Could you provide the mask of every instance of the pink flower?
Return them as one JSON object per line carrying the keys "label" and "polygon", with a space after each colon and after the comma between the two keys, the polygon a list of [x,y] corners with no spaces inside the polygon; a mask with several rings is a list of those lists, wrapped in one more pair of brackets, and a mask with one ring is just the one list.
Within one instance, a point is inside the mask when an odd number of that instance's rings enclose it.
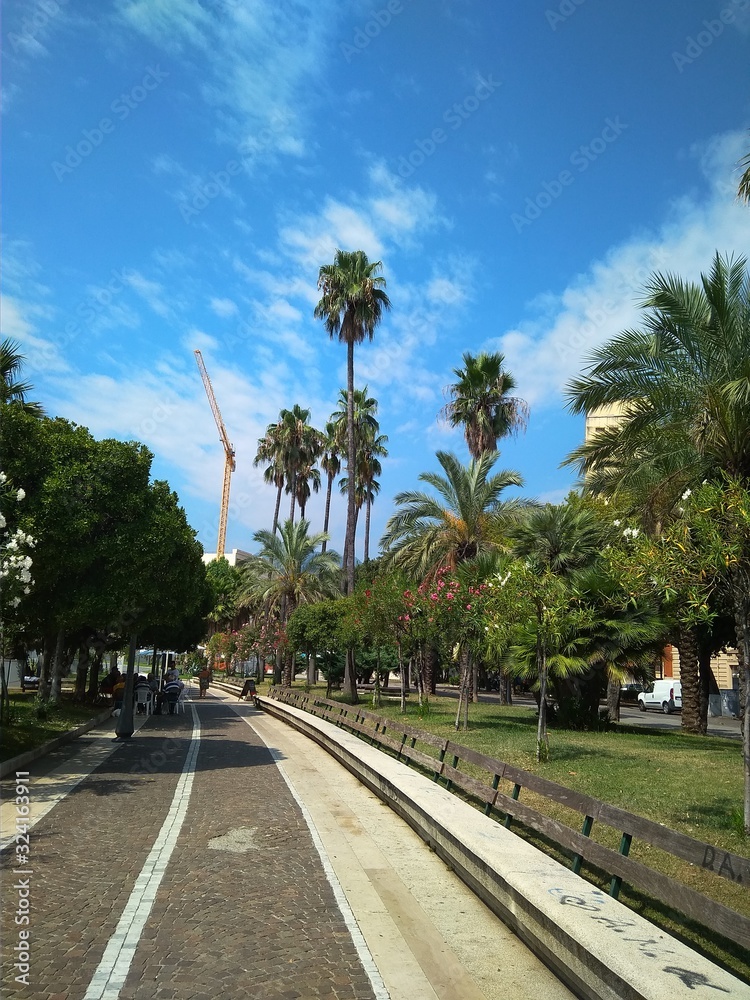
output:
{"label": "pink flower", "polygon": [[471,610],[472,605],[471,604],[467,604],[469,605],[466,605],[466,610]]}
{"label": "pink flower", "polygon": [[435,601],[439,600],[438,599],[438,595],[437,593],[434,593],[430,594],[430,600]]}
{"label": "pink flower", "polygon": [[446,596],[447,600],[451,600],[454,598],[454,594],[452,592],[448,592],[448,593]]}

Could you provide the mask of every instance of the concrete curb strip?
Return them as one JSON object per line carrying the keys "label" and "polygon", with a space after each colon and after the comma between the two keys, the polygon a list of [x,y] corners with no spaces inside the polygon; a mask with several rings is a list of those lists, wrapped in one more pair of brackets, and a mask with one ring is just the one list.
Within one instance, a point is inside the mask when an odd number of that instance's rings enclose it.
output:
{"label": "concrete curb strip", "polygon": [[262,708],[312,738],[408,822],[427,843],[569,988],[586,1000],[701,1000],[724,995],[737,1000],[750,1000],[750,987],[652,924],[434,782],[345,731],[292,706],[261,696]]}
{"label": "concrete curb strip", "polygon": [[93,718],[79,727],[51,740],[36,748],[25,752],[15,757],[0,763],[0,779],[17,770],[22,769],[28,764],[63,745],[76,739],[106,721],[112,714],[113,709],[109,708],[104,712]]}

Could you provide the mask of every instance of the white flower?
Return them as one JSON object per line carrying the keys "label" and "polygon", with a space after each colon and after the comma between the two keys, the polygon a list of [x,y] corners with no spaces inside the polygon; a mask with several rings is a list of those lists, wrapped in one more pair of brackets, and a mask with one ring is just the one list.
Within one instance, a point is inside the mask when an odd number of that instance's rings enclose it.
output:
{"label": "white flower", "polygon": [[7,480],[7,476],[4,472],[0,472],[0,485],[4,484]]}
{"label": "white flower", "polygon": [[688,499],[692,492],[689,488],[687,489],[686,489],[681,498],[683,501]]}
{"label": "white flower", "polygon": [[613,523],[615,527],[619,527],[621,523],[621,520],[617,519],[618,520],[614,520]]}
{"label": "white flower", "polygon": [[20,599],[19,597],[15,597],[9,602],[11,607],[15,608],[16,607],[20,604]]}
{"label": "white flower", "polygon": [[0,529],[5,528],[7,523],[5,518],[1,513],[0,515]]}
{"label": "white flower", "polygon": [[17,499],[19,502],[23,500],[26,496],[25,491],[21,488],[19,488],[17,492]]}

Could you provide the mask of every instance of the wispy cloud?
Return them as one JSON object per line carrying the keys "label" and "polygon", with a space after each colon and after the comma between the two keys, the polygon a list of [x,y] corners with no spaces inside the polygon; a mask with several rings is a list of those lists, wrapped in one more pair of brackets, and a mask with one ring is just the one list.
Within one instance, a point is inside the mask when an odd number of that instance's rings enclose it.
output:
{"label": "wispy cloud", "polygon": [[639,234],[611,249],[603,259],[591,262],[589,268],[561,292],[544,294],[528,305],[531,317],[485,345],[502,351],[518,382],[519,392],[537,410],[557,406],[566,383],[580,371],[593,350],[623,330],[638,325],[643,314],[639,308],[644,283],[654,271],[678,273],[687,280],[695,280],[709,268],[715,252],[736,254],[747,251],[750,213],[736,198],[735,169],[743,151],[744,133],[734,132],[717,137],[705,146],[693,148],[689,154],[698,159],[708,185],[708,194],[679,197],[666,209],[664,221],[650,233]]}

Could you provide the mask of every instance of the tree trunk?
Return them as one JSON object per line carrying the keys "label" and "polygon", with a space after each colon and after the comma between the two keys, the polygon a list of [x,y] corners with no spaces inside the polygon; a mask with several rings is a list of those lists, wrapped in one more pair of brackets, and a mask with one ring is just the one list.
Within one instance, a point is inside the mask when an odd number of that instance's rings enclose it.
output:
{"label": "tree trunk", "polygon": [[93,702],[96,700],[99,690],[99,677],[103,655],[103,645],[95,646],[95,653],[93,658],[90,662],[89,680],[88,687],[88,699]]}
{"label": "tree trunk", "polygon": [[621,685],[619,679],[608,677],[607,686],[607,711],[610,722],[620,722],[620,717]]}
{"label": "tree trunk", "polygon": [[371,515],[371,501],[368,495],[366,503],[366,516],[365,527],[364,550],[364,560],[366,563],[369,559],[369,539]]}
{"label": "tree trunk", "polygon": [[355,517],[356,457],[356,445],[354,433],[354,342],[351,333],[347,340],[347,432],[348,436],[347,449],[347,476],[348,480],[347,501],[346,544],[345,548],[346,556],[345,574],[347,587],[347,594],[352,594],[354,590],[354,559],[356,522]]}
{"label": "tree trunk", "polygon": [[291,650],[287,650],[285,655],[283,687],[291,687],[293,682],[294,668],[294,654]]}
{"label": "tree trunk", "polygon": [[273,525],[273,530],[272,532],[275,536],[278,525],[278,522],[283,486],[283,479],[277,488],[277,495],[274,514]]}
{"label": "tree trunk", "polygon": [[[328,532],[331,498],[334,475],[328,472],[328,480],[324,518],[323,532],[327,534]],[[327,539],[324,539],[321,548],[321,552],[325,553],[327,550]]]}
{"label": "tree trunk", "polygon": [[478,689],[479,690],[478,680],[479,668],[479,662],[476,658],[472,658],[471,683],[471,701],[474,703],[478,703],[479,699]]}
{"label": "tree trunk", "polygon": [[54,661],[50,679],[50,689],[49,700],[52,704],[56,704],[60,701],[61,691],[61,683],[64,664],[64,654],[65,634],[63,628],[58,631],[55,647]]}
{"label": "tree trunk", "polygon": [[45,635],[44,640],[43,653],[40,672],[40,680],[38,690],[38,696],[40,701],[45,702],[49,699],[50,689],[50,680],[55,652],[55,646],[56,636],[53,631]]}
{"label": "tree trunk", "polygon": [[399,673],[401,684],[400,705],[401,713],[405,715],[406,709],[406,687],[404,677],[404,669],[402,651],[401,645],[399,643],[398,650]]}
{"label": "tree trunk", "polygon": [[434,695],[436,692],[436,669],[437,651],[435,645],[432,641],[427,640],[425,644],[424,657],[424,686],[427,693]]}
{"label": "tree trunk", "polygon": [[291,489],[290,516],[290,520],[293,525],[294,522],[294,517],[296,498],[296,474],[292,476]]}
{"label": "tree trunk", "polygon": [[379,645],[376,651],[375,689],[372,703],[374,709],[378,709],[381,703],[380,690],[380,673],[381,653]]}
{"label": "tree trunk", "polygon": [[702,735],[706,735],[707,731],[709,708],[709,697],[711,689],[711,685],[712,675],[710,663],[711,659],[711,649],[701,646],[698,651],[699,661],[699,730]]}
{"label": "tree trunk", "polygon": [[463,728],[468,729],[468,706],[471,672],[471,664],[468,647],[462,644],[459,653],[460,672],[458,705],[455,723],[455,729],[458,730],[463,717]]}
{"label": "tree trunk", "polygon": [[698,647],[696,629],[681,625],[678,636],[678,645],[680,661],[680,674],[682,693],[682,727],[685,731],[700,734],[699,678]]}
{"label": "tree trunk", "polygon": [[357,704],[359,700],[357,692],[354,653],[354,649],[348,648],[346,654],[345,669],[343,690],[344,698],[352,704]]}
{"label": "tree trunk", "polygon": [[86,693],[86,684],[88,673],[90,658],[88,641],[85,640],[80,643],[78,651],[78,664],[76,676],[75,697],[75,701],[83,701]]}

